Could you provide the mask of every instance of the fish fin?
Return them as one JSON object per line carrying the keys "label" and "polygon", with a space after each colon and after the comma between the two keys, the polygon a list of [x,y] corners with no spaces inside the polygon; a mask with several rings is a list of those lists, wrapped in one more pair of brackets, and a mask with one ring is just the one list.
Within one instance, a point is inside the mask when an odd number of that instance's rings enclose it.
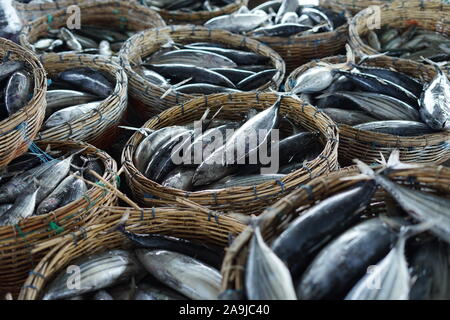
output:
{"label": "fish fin", "polygon": [[364,55],[362,55],[360,60],[357,65],[361,65],[362,64],[368,60],[377,58],[385,56],[389,55],[388,54],[388,52],[382,52],[384,53],[379,53],[371,55],[362,54]]}
{"label": "fish fin", "polygon": [[368,165],[361,161],[357,159],[353,160],[353,162],[356,163],[356,164],[358,168],[361,172],[362,174],[367,176],[370,177],[374,177],[375,173],[374,172]]}
{"label": "fish fin", "polygon": [[423,61],[433,66],[440,75],[444,74],[443,70],[442,69],[442,65],[443,67],[446,63],[447,62],[438,63],[431,60],[422,56],[421,59]]}
{"label": "fish fin", "polygon": [[391,153],[391,154],[386,164],[387,169],[398,169],[396,170],[403,169],[408,169],[419,168],[423,166],[416,164],[412,164],[402,163],[400,160],[400,152],[398,149],[394,149]]}
{"label": "fish fin", "polygon": [[343,181],[355,181],[368,180],[372,180],[373,178],[365,174],[359,174],[349,177],[343,177],[338,180]]}
{"label": "fish fin", "polygon": [[129,130],[137,131],[142,134],[142,135],[147,136],[155,131],[147,128],[138,128],[126,126],[118,126],[118,128]]}
{"label": "fish fin", "polygon": [[419,234],[427,231],[431,229],[435,224],[435,222],[427,221],[428,222],[423,222],[418,224],[406,226],[403,226],[400,230],[400,237],[409,238],[410,238]]}

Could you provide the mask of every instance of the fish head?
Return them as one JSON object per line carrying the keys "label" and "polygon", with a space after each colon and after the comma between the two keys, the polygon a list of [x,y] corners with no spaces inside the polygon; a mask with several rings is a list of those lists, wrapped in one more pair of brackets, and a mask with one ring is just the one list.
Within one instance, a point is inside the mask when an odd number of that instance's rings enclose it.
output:
{"label": "fish head", "polygon": [[450,130],[450,115],[442,109],[437,105],[433,104],[432,108],[421,108],[420,114],[425,123],[431,128],[437,130]]}

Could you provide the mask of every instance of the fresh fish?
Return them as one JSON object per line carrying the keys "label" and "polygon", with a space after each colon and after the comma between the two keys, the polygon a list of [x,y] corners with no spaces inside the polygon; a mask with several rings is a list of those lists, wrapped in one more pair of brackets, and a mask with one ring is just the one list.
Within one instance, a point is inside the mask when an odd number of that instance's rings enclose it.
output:
{"label": "fresh fish", "polygon": [[422,122],[409,121],[395,120],[390,120],[386,121],[377,121],[365,123],[354,126],[355,129],[370,131],[387,134],[402,136],[418,136],[435,133],[435,131]]}
{"label": "fresh fish", "polygon": [[99,43],[99,47],[98,47],[100,55],[111,56],[113,55],[113,51],[111,50],[111,46],[109,42],[106,40],[104,40]]}
{"label": "fresh fish", "polygon": [[293,162],[300,162],[304,161],[315,147],[320,144],[319,136],[318,133],[308,132],[301,132],[291,136],[284,139],[279,142],[278,147],[278,152],[280,156],[279,162],[281,166]]}
{"label": "fresh fish", "polygon": [[368,181],[358,185],[355,187],[330,197],[311,208],[292,222],[289,226],[272,244],[272,248],[279,258],[286,263],[294,279],[298,278],[319,250],[337,235],[355,223],[366,208],[377,188],[373,181]]}
{"label": "fresh fish", "polygon": [[14,202],[11,208],[5,212],[0,216],[0,226],[6,226],[10,225],[12,226],[18,224],[21,220],[29,217],[33,214],[35,207],[36,203],[36,199],[40,188],[35,189],[29,189],[25,192],[19,195]]}
{"label": "fresh fish", "polygon": [[157,73],[153,71],[146,69],[142,69],[141,71],[144,78],[149,81],[155,85],[162,87],[170,86],[166,79]]}
{"label": "fresh fish", "polygon": [[186,300],[188,299],[170,288],[164,287],[160,285],[151,284],[144,282],[138,283],[138,291],[135,298],[137,300],[142,299],[147,300],[151,297],[153,297],[153,300]]}
{"label": "fresh fish", "polygon": [[296,288],[297,296],[302,300],[326,300],[343,299],[361,277],[367,272],[367,268],[374,264],[387,255],[396,238],[396,233],[379,218],[375,218],[363,222],[348,230],[325,246],[319,253],[304,273]]}
{"label": "fresh fish", "polygon": [[331,67],[323,66],[318,66],[308,70],[302,74],[297,79],[294,88],[290,91],[295,94],[304,93],[315,93],[324,90],[329,87],[332,83],[334,79],[334,73]]}
{"label": "fresh fish", "polygon": [[299,6],[299,0],[283,0],[280,7],[277,12],[277,14],[275,18],[275,23],[279,24],[286,13],[295,12]]}
{"label": "fresh fish", "polygon": [[[211,46],[201,46],[197,45],[195,46],[189,45],[183,46],[188,49],[199,50],[207,52],[211,52],[227,58],[233,61],[235,66],[228,65],[224,65],[221,67],[216,67],[219,68],[234,68],[238,65],[246,65],[265,64],[269,62],[269,58],[258,54],[257,53],[239,50],[227,48],[219,48]],[[213,67],[211,68],[217,68]]]}
{"label": "fresh fish", "polygon": [[0,207],[0,217],[6,212],[14,205],[12,204],[1,204]]}
{"label": "fresh fish", "polygon": [[249,300],[297,300],[292,279],[289,271],[286,266],[277,256],[265,243],[262,237],[259,227],[256,227],[250,245],[249,253],[245,270],[245,285],[247,296]]}
{"label": "fresh fish", "polygon": [[257,73],[250,76],[244,79],[237,84],[237,88],[241,90],[246,91],[254,90],[266,84],[271,81],[274,76],[278,73],[278,70],[274,69],[269,69]]}
{"label": "fresh fish", "polygon": [[349,110],[334,108],[324,108],[322,111],[330,117],[334,121],[339,124],[344,124],[352,126],[358,125],[370,122],[376,121],[376,119],[368,115],[362,111],[353,110]]}
{"label": "fresh fish", "polygon": [[[194,49],[183,49],[171,51],[158,56],[154,56],[149,59],[147,63],[159,65],[164,64],[182,64],[194,66],[201,68],[233,68],[238,67],[236,63],[228,57],[224,56],[222,52],[212,52],[213,48],[210,48],[210,50],[206,51],[201,47],[197,47]],[[227,49],[216,48],[217,50],[221,50],[226,51]]]}
{"label": "fresh fish", "polygon": [[111,95],[113,91],[113,86],[111,83],[101,71],[88,68],[76,68],[68,70],[62,72],[58,75],[59,79],[60,79],[78,87],[82,90],[96,95],[100,97],[105,98]]}
{"label": "fresh fish", "polygon": [[381,44],[384,45],[388,43],[388,42],[392,40],[399,35],[399,31],[396,29],[391,29],[387,30],[381,35],[380,40]]}
{"label": "fresh fish", "polygon": [[238,83],[244,79],[250,76],[255,74],[255,72],[237,69],[229,68],[213,68],[212,71],[217,72],[221,74],[226,77],[236,85]]}
{"label": "fresh fish", "polygon": [[[45,214],[56,209],[64,206],[68,204],[81,198],[86,191],[87,191],[87,187],[84,181],[74,176],[69,175],[40,203],[36,210],[37,215]],[[75,175],[79,175],[78,171]]]}
{"label": "fresh fish", "polygon": [[225,30],[236,33],[248,32],[260,26],[268,20],[270,19],[270,15],[262,15],[258,13],[250,13],[246,14],[238,14],[224,15],[213,18],[208,21],[203,25],[211,29],[218,29]]}
{"label": "fresh fish", "polygon": [[203,189],[208,190],[215,190],[228,188],[239,187],[254,186],[265,183],[271,181],[274,183],[277,181],[281,181],[286,175],[282,174],[257,174],[253,175],[233,176],[224,178],[216,182],[204,187]]}
{"label": "fresh fish", "polygon": [[19,71],[15,71],[9,79],[6,87],[5,96],[5,103],[9,116],[21,110],[26,105],[30,98],[30,94],[31,82],[29,78],[25,72]]}
{"label": "fresh fish", "polygon": [[223,250],[197,243],[184,239],[168,236],[156,234],[148,234],[144,235],[140,234],[136,234],[125,230],[124,226],[122,226],[117,229],[122,233],[137,246],[148,249],[156,249],[172,251],[189,256],[205,263],[215,268],[220,268],[224,254]]}
{"label": "fresh fish", "polygon": [[363,111],[369,116],[379,120],[399,120],[416,121],[420,120],[419,112],[415,108],[399,99],[384,94],[368,92],[334,92],[332,93],[327,93],[318,97],[326,97],[330,95],[340,96],[350,100],[356,104]]}
{"label": "fresh fish", "polygon": [[63,40],[64,40],[66,44],[71,50],[78,51],[82,51],[83,49],[82,45],[80,43],[75,37],[73,33],[66,28],[64,27],[62,27],[59,32],[60,32],[59,35],[62,41]]}
{"label": "fresh fish", "polygon": [[2,62],[0,65],[0,81],[1,81],[9,77],[14,73],[24,68],[24,63],[19,61],[5,61],[7,62]]}
{"label": "fresh fish", "polygon": [[140,172],[144,173],[147,167],[149,162],[156,151],[160,149],[163,144],[167,142],[167,140],[176,136],[176,135],[189,131],[185,128],[180,126],[170,126],[155,131],[151,133],[141,141],[134,154],[133,161],[136,167]]}
{"label": "fresh fish", "polygon": [[184,64],[172,64],[150,65],[145,64],[143,65],[151,70],[156,72],[167,78],[180,82],[189,78],[193,78],[191,81],[210,84],[231,88],[235,88],[235,86],[229,79],[218,73],[207,69],[190,65]]}
{"label": "fresh fish", "polygon": [[188,168],[180,167],[176,168],[167,175],[162,182],[161,185],[165,187],[177,189],[179,190],[190,191],[192,190],[192,179],[195,172],[195,168]]}
{"label": "fresh fish", "polygon": [[206,95],[218,93],[232,93],[241,92],[238,90],[227,87],[220,86],[206,83],[196,83],[194,84],[189,84],[181,86],[176,88],[175,91],[186,94],[202,94]]}
{"label": "fresh fish", "polygon": [[100,105],[103,101],[96,101],[90,103],[73,106],[65,108],[54,113],[45,121],[44,126],[46,128],[51,128],[66,124],[79,119],[97,110]]}
{"label": "fresh fish", "polygon": [[[223,146],[215,150],[211,155],[207,157],[197,169],[193,178],[193,186],[196,187],[209,184],[233,173],[235,169],[231,166],[238,163],[243,159],[255,155],[260,145],[267,142],[271,135],[272,129],[277,126],[280,118],[279,111],[281,105],[282,97],[281,95],[275,104],[269,108],[261,112],[249,120],[236,131]],[[254,131],[259,132],[264,129],[267,134],[261,139],[261,134],[258,134],[256,148],[250,150],[248,138]],[[239,157],[237,150],[244,151],[244,154]],[[231,155],[233,159],[227,159]]]}
{"label": "fresh fish", "polygon": [[168,286],[189,298],[195,300],[215,300],[220,292],[221,276],[218,271],[204,264],[193,258],[179,253],[162,250],[137,249],[136,253],[139,259],[149,273]]}
{"label": "fresh fish", "polygon": [[405,245],[408,238],[414,234],[407,226],[400,234],[396,245],[380,262],[373,267],[372,272],[367,273],[364,277],[360,279],[357,283],[347,295],[344,300],[408,300],[410,292],[412,280],[409,272],[405,254]]}
{"label": "fresh fish", "polygon": [[300,33],[311,29],[311,27],[307,25],[296,23],[285,23],[283,24],[260,27],[251,32],[251,35],[257,37],[267,36],[270,37],[288,37],[296,35]]}
{"label": "fresh fish", "polygon": [[370,30],[368,33],[368,39],[369,45],[377,51],[380,52],[381,50],[381,45],[377,35],[373,30]]}
{"label": "fresh fish", "polygon": [[448,245],[442,242],[433,240],[423,243],[417,245],[411,259],[411,277],[415,279],[410,291],[409,300],[448,300],[450,296],[450,277]]}
{"label": "fresh fish", "polygon": [[112,250],[84,258],[74,264],[79,267],[80,273],[80,281],[79,286],[67,286],[73,275],[63,270],[49,285],[42,299],[45,300],[56,300],[63,299],[103,289],[130,279],[132,276],[142,272],[142,266],[132,252],[121,250]]}
{"label": "fresh fish", "polygon": [[434,63],[432,64],[436,67],[437,74],[433,80],[426,86],[420,99],[420,113],[424,122],[432,128],[438,130],[450,130],[450,82],[447,76],[439,66]]}
{"label": "fresh fish", "polygon": [[59,109],[76,105],[85,104],[99,99],[96,96],[88,93],[78,91],[70,90],[50,90],[46,92],[47,107],[46,112],[49,115],[55,111],[59,110]]}

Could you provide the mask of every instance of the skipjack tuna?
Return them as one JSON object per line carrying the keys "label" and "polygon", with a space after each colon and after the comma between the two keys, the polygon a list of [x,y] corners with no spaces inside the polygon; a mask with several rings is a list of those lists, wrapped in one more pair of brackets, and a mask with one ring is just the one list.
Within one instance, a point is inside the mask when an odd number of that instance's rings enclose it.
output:
{"label": "skipjack tuna", "polygon": [[203,1],[191,0],[142,0],[141,3],[153,9],[161,9],[170,11],[194,12],[199,11],[216,11],[225,6],[233,3],[233,0],[207,0]]}
{"label": "skipjack tuna", "polygon": [[450,60],[450,38],[444,34],[422,29],[416,24],[411,24],[408,28],[402,29],[387,27],[383,27],[379,32],[369,31],[367,35],[363,40],[374,49],[380,52],[386,52],[387,55],[399,57],[404,59],[419,60],[426,58],[436,62],[441,62],[448,64]]}
{"label": "skipjack tuna", "polygon": [[80,29],[70,29],[63,27],[56,29],[49,29],[45,35],[40,37],[31,45],[35,51],[41,54],[51,52],[70,52],[96,54],[107,56],[112,56],[118,52],[126,40],[135,34],[135,31],[118,30],[111,28],[87,25],[83,24]]}
{"label": "skipjack tuna", "polygon": [[3,58],[3,60],[0,64],[0,121],[9,117],[16,113],[26,106],[32,96],[33,90],[33,77],[29,72],[25,66],[25,62],[19,61],[14,61],[9,59],[9,54],[6,54]]}
{"label": "skipjack tuna", "polygon": [[90,68],[73,68],[61,72],[51,79],[46,96],[47,104],[45,121],[43,127],[45,129],[56,127],[79,119],[84,116],[91,115],[97,112],[99,107],[103,100],[112,94],[114,87],[107,75],[101,71]]}
{"label": "skipjack tuna", "polygon": [[[197,122],[183,126],[172,126],[153,131],[144,138],[136,149],[133,158],[134,163],[137,169],[148,178],[164,186],[188,191],[221,189],[242,186],[251,186],[267,182],[274,182],[283,178],[287,174],[299,169],[318,156],[324,150],[318,132],[310,132],[296,127],[292,122],[284,120],[279,113],[282,96],[269,108],[254,115],[248,115],[246,120],[240,123],[236,122],[203,118]],[[292,132],[290,136],[280,137],[279,131],[280,125],[286,125],[287,130]]]}
{"label": "skipjack tuna", "polygon": [[183,239],[153,234],[139,235],[125,230],[123,226],[119,230],[124,233],[137,248],[129,251],[123,250],[114,250],[80,258],[70,264],[80,267],[80,286],[70,289],[66,286],[69,275],[63,269],[45,289],[42,299],[49,300],[63,299],[70,300],[74,299],[83,300],[217,300],[220,290],[221,276],[217,268],[221,265],[224,253],[222,249],[208,246]]}
{"label": "skipjack tuna", "polygon": [[90,187],[85,183],[84,179],[94,182],[98,181],[87,171],[92,170],[96,171],[99,175],[103,175],[103,165],[96,160],[76,153],[70,154],[64,154],[57,152],[50,152],[54,156],[59,157],[42,163],[39,157],[33,154],[26,154],[16,159],[1,172],[0,195],[0,225],[14,225],[31,216],[45,214],[67,205],[83,197]]}
{"label": "skipjack tuna", "polygon": [[429,134],[450,129],[450,82],[440,66],[431,61],[425,60],[436,67],[437,75],[428,83],[424,83],[405,74],[389,69],[365,66],[361,63],[372,58],[368,56],[356,65],[351,50],[348,46],[348,58],[347,63],[334,65],[323,63],[306,71],[294,80],[292,92],[307,100],[329,116],[338,123],[352,126],[357,129],[402,136],[416,136]]}
{"label": "skipjack tuna", "polygon": [[[397,150],[381,170],[375,173],[365,163],[357,162],[362,174],[342,179],[349,180],[362,180],[348,190],[344,190],[322,201],[303,212],[270,244],[265,244],[259,229],[260,218],[254,220],[254,235],[250,243],[245,274],[245,290],[247,299],[363,300],[448,299],[450,293],[449,278],[450,262],[448,258],[450,238],[450,202],[447,198],[392,181],[385,173],[415,166],[400,163]],[[393,199],[387,202],[383,212],[377,209],[377,217],[368,205],[378,188],[383,188]]]}
{"label": "skipjack tuna", "polygon": [[347,22],[344,12],[335,12],[327,8],[308,5],[301,5],[302,1],[294,0],[285,0],[281,1],[268,1],[251,10],[244,6],[234,13],[213,18],[206,22],[205,26],[212,29],[222,29],[237,33],[242,33],[254,37],[289,37],[294,36],[298,37],[304,35],[333,31]]}
{"label": "skipjack tuna", "polygon": [[134,69],[145,79],[169,92],[174,91],[187,94],[207,94],[229,92],[249,91],[254,90],[270,82],[278,72],[271,64],[269,58],[260,55],[243,49],[230,48],[223,44],[206,42],[197,42],[183,45],[169,41],[163,48],[149,56],[144,58],[140,68]]}

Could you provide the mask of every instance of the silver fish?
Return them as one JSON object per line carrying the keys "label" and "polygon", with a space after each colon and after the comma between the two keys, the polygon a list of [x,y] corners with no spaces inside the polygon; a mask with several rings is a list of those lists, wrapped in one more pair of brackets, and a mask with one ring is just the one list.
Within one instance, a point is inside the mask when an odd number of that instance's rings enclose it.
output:
{"label": "silver fish", "polygon": [[82,45],[80,43],[75,37],[73,33],[69,30],[66,28],[64,27],[60,29],[59,34],[60,38],[65,41],[67,46],[71,49],[75,51],[82,51],[83,49]]}
{"label": "silver fish", "polygon": [[447,77],[447,76],[439,66],[434,63],[437,73],[435,77],[424,89],[424,91],[420,99],[420,114],[425,123],[427,123],[431,128],[439,130],[450,130],[450,82]]}
{"label": "silver fish", "polygon": [[7,78],[15,72],[16,72],[24,68],[24,63],[19,61],[7,61],[0,64],[0,81],[5,79]]}
{"label": "silver fish", "polygon": [[44,124],[44,128],[51,128],[66,124],[79,119],[94,112],[99,106],[103,101],[96,101],[88,103],[69,107],[65,108],[54,113],[48,118]]}
{"label": "silver fish", "polygon": [[104,290],[100,290],[94,295],[93,299],[96,300],[114,300],[112,296],[106,291]]}
{"label": "silver fish", "polygon": [[284,16],[288,13],[295,13],[297,9],[299,6],[299,0],[283,0],[281,5],[279,9],[275,18],[275,22],[276,24],[280,23]]}
{"label": "silver fish", "polygon": [[356,129],[370,131],[387,134],[402,136],[418,136],[422,135],[431,134],[435,132],[435,131],[425,124],[421,122],[410,121],[394,120],[389,120],[385,121],[377,121],[369,122],[353,126]]}
{"label": "silver fish", "polygon": [[166,176],[161,184],[165,187],[171,188],[188,191],[192,190],[192,178],[195,172],[195,168],[186,168],[180,167],[175,169],[170,173]]}
{"label": "silver fish", "polygon": [[295,85],[291,92],[295,94],[304,93],[313,93],[322,91],[329,87],[332,83],[334,79],[334,75],[330,67],[322,66],[318,66],[308,70],[302,74],[296,80]]}
{"label": "silver fish", "polygon": [[6,87],[5,96],[5,103],[9,116],[19,111],[26,105],[29,100],[30,90],[31,86],[31,82],[29,78],[25,72],[19,71],[15,71],[9,79]]}
{"label": "silver fish", "polygon": [[370,122],[376,121],[376,119],[372,117],[361,111],[353,110],[348,110],[336,108],[325,108],[321,110],[331,118],[331,119],[339,124],[344,124],[352,126]]}
{"label": "silver fish", "polygon": [[251,175],[235,176],[227,177],[205,187],[205,189],[210,190],[215,190],[236,187],[254,186],[268,182],[272,181],[274,183],[277,181],[281,181],[287,175],[281,174],[254,174],[256,175]]}
{"label": "silver fish", "polygon": [[297,299],[292,279],[287,267],[265,243],[261,235],[259,227],[256,227],[251,242],[245,272],[245,284],[248,300],[295,300]]}
{"label": "silver fish", "polygon": [[[186,300],[186,297],[181,295],[169,288],[164,287],[160,285],[155,285],[142,282],[138,284],[138,291],[135,298],[137,300]],[[149,298],[153,297],[153,299]]]}
{"label": "silver fish", "polygon": [[157,250],[137,249],[136,253],[139,259],[149,273],[165,284],[189,298],[195,300],[215,300],[220,292],[221,276],[219,272],[211,267],[198,261],[198,260],[182,254],[163,250]]}
{"label": "silver fish", "polygon": [[94,101],[98,99],[95,95],[88,93],[72,90],[50,90],[46,92],[46,97],[47,105],[46,114],[50,115],[52,113],[57,110],[61,108],[88,103]]}
{"label": "silver fish", "polygon": [[38,189],[28,190],[20,195],[19,195],[11,208],[0,216],[0,226],[15,225],[23,219],[30,217],[33,213],[35,208],[36,203],[36,199],[39,191],[39,187]]}
{"label": "silver fish", "polygon": [[50,283],[42,299],[45,300],[56,300],[63,299],[103,289],[129,279],[133,276],[143,271],[141,265],[132,252],[121,250],[111,250],[106,252],[85,258],[76,263],[80,270],[80,281],[79,286],[73,286],[68,288],[67,283],[69,283],[71,275],[64,270]]}
{"label": "silver fish", "polygon": [[171,51],[155,57],[151,57],[148,61],[148,63],[153,64],[170,64],[170,63],[191,65],[204,68],[222,68],[226,67],[231,68],[235,68],[237,67],[236,63],[232,60],[220,54],[213,52],[206,51],[198,49],[183,49],[179,50]]}
{"label": "silver fish", "polygon": [[224,15],[213,18],[207,21],[204,25],[211,29],[220,29],[225,30],[236,33],[248,32],[260,26],[268,20],[270,19],[270,15],[263,15],[256,13],[250,13],[248,14],[238,14]]}

